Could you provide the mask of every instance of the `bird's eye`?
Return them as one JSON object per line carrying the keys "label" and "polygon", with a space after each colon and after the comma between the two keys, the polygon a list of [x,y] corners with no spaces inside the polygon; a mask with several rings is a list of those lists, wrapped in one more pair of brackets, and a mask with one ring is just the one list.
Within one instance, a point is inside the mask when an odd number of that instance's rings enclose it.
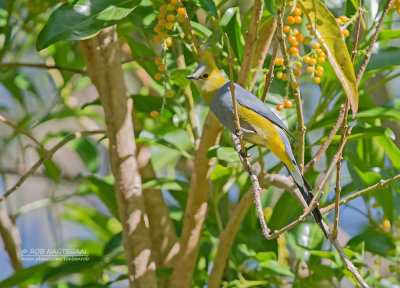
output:
{"label": "bird's eye", "polygon": [[207,73],[205,73],[201,76],[205,79],[207,79],[209,76],[209,74]]}

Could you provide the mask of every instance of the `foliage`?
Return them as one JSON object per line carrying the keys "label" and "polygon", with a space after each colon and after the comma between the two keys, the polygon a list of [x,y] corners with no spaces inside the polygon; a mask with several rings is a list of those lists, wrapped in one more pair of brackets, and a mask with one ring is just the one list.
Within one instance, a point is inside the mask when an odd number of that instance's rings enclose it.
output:
{"label": "foliage", "polygon": [[[200,129],[208,109],[193,84],[185,78],[197,65],[192,43],[185,29],[184,12],[188,14],[196,37],[213,52],[220,68],[229,75],[227,50],[222,39],[224,33],[228,33],[234,56],[234,75],[236,79],[241,67],[247,30],[251,21],[249,6],[233,4],[238,2],[205,0],[165,3],[161,1],[139,0],[97,1],[92,0],[66,1],[27,1],[1,0],[0,5],[1,62],[16,63],[29,59],[57,65],[57,73],[22,67],[1,67],[0,80],[3,95],[0,100],[0,112],[18,127],[38,137],[43,146],[65,137],[66,133],[105,125],[99,100],[86,96],[90,82],[83,71],[85,64],[76,40],[91,38],[106,27],[117,25],[124,62],[123,67],[133,101],[136,145],[149,147],[151,154],[150,162],[156,177],[142,179],[144,189],[162,190],[177,234],[181,234],[196,149],[196,133],[208,133]],[[359,50],[353,67],[350,60],[354,36],[346,37],[340,29],[354,33],[358,8],[357,1],[347,0],[341,6],[335,1],[302,1],[298,5],[304,10],[301,23],[291,27],[287,37],[297,32],[309,38],[312,42],[303,41],[290,57],[290,65],[302,72],[297,79],[303,96],[307,131],[305,156],[306,164],[326,139],[337,118],[341,104],[349,97],[353,112],[348,120],[357,121],[343,153],[343,163],[347,168],[342,181],[342,198],[400,173],[400,150],[394,135],[400,136],[400,98],[389,94],[388,87],[399,79],[400,49],[397,45],[399,16],[392,11],[386,19],[384,29],[379,35],[376,49],[356,92],[355,78],[384,7],[382,0],[376,14],[364,10]],[[109,287],[127,279],[121,229],[114,189],[114,180],[107,170],[104,139],[81,138],[71,141],[65,148],[80,159],[84,171],[68,176],[63,160],[51,159],[45,161],[42,176],[57,187],[62,180],[68,183],[69,195],[51,196],[20,206],[15,216],[21,217],[50,206],[60,205],[63,212],[57,214],[58,221],[78,223],[93,235],[90,240],[78,238],[68,243],[69,248],[90,249],[89,261],[65,262],[49,261],[20,270],[0,282],[1,287],[47,283],[51,287]],[[222,280],[221,287],[267,287],[291,284],[296,287],[336,287],[346,277],[355,283],[336,251],[327,246],[319,227],[310,220],[288,231],[277,240],[268,241],[262,238],[257,215],[253,206],[247,213],[236,234]],[[346,253],[370,285],[380,287],[399,285],[400,263],[400,181],[387,186],[348,203],[340,212],[363,218],[357,222],[350,217],[340,217],[340,234],[349,233]],[[207,158],[216,160],[209,177],[208,211],[203,229],[192,287],[205,287],[216,256],[219,238],[239,201],[252,186],[234,149],[229,133],[223,130],[219,145],[208,149]],[[299,217],[302,208],[289,192],[269,186],[262,198],[269,227],[277,230]],[[277,64],[266,104],[295,132],[296,126],[296,110],[292,103],[276,111],[275,106],[293,98],[293,90],[283,65]],[[18,132],[11,129],[1,135],[1,157],[11,153],[11,160],[2,161],[3,176],[8,178],[7,169],[20,170],[15,160],[29,151],[39,158],[46,152],[39,148],[29,149],[35,145]],[[253,149],[251,161],[260,163],[268,173],[286,172],[270,152],[264,149]],[[320,163],[305,175],[312,186],[317,187],[328,166]],[[319,206],[326,206],[334,201],[334,174],[325,187]],[[275,17],[282,1],[266,1],[262,21]],[[261,76],[266,73],[271,59],[268,55],[262,69],[258,74],[254,94],[261,95],[265,84]],[[329,165],[340,145],[339,133],[325,152],[325,158]],[[321,42],[313,34],[325,40],[328,63],[318,58],[325,56],[312,44]],[[171,278],[172,267],[159,267],[156,274],[161,279]],[[94,196],[106,208],[90,207],[84,200]],[[334,19],[346,14],[347,20],[340,28]],[[315,32],[307,28],[307,20],[317,27]],[[316,63],[304,59],[308,54],[318,59]],[[294,5],[287,7],[287,16],[294,12]],[[375,263],[367,262],[367,255],[374,255]],[[315,19],[320,10],[325,13],[323,19]],[[81,72],[76,74],[62,68],[72,68]],[[311,7],[313,2],[318,3],[317,13]],[[309,70],[298,62],[313,66]],[[194,101],[195,109],[190,107],[190,100]],[[388,101],[381,101],[382,92]]]}

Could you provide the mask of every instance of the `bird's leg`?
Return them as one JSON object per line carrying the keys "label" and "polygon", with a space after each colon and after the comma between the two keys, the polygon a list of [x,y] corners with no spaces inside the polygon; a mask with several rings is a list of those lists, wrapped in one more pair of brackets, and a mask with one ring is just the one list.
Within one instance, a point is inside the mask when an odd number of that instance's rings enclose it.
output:
{"label": "bird's leg", "polygon": [[237,128],[235,131],[235,134],[238,138],[244,135],[244,133],[242,129],[239,131]]}
{"label": "bird's leg", "polygon": [[257,144],[254,144],[252,145],[247,148],[246,147],[246,151],[248,151],[253,148],[257,146]]}

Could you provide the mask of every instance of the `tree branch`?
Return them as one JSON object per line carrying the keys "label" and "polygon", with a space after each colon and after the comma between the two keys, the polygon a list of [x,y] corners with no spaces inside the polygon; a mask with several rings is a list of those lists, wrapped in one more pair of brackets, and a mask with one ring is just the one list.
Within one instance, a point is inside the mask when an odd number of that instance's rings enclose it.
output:
{"label": "tree branch", "polygon": [[277,54],[278,46],[279,48],[279,43],[278,39],[276,39],[274,44],[273,51],[271,56],[271,60],[268,71],[266,75],[265,85],[261,99],[264,103],[265,102],[271,83],[274,77],[273,75],[275,63],[275,59]]}
{"label": "tree branch", "polygon": [[246,43],[244,48],[242,61],[241,63],[241,67],[237,82],[242,87],[246,88],[248,81],[249,76],[252,65],[254,54],[256,46],[256,42],[258,37],[257,34],[258,28],[261,20],[263,9],[263,4],[261,0],[255,0],[252,9],[252,13],[250,22],[246,37]]}
{"label": "tree branch", "polygon": [[46,151],[45,147],[34,137],[23,129],[14,124],[7,120],[4,116],[0,115],[0,121],[4,123],[15,130],[16,131],[26,136],[32,140],[36,145],[38,145],[41,150]]}
{"label": "tree branch", "polygon": [[77,132],[64,138],[64,139],[57,144],[51,149],[47,151],[43,157],[42,157],[30,168],[28,172],[23,175],[17,182],[14,186],[7,190],[7,192],[3,194],[0,198],[0,202],[1,202],[14,192],[19,189],[20,186],[25,182],[27,178],[35,172],[43,163],[45,161],[50,158],[62,147],[70,141],[78,138],[90,135],[96,134],[105,133],[105,131],[99,130],[96,130],[92,131],[87,131]]}
{"label": "tree branch", "polygon": [[141,288],[157,288],[157,280],[155,272],[156,266],[153,259],[150,233],[138,165],[136,158],[136,147],[132,117],[132,109],[133,101],[126,91],[124,79],[120,61],[120,47],[115,26],[103,30],[93,38],[79,41],[80,48],[85,59],[89,76],[99,92],[100,100],[104,109],[107,132],[110,142],[109,149],[112,171],[115,178],[115,190],[122,230],[123,242],[128,270],[130,287]]}
{"label": "tree branch", "polygon": [[20,62],[18,63],[0,63],[0,68],[22,67],[26,67],[43,69],[52,70],[56,70],[74,73],[85,75],[86,75],[86,72],[82,70],[73,68],[65,67],[57,65],[49,65],[37,63],[30,63]]}
{"label": "tree branch", "polygon": [[257,78],[257,74],[262,68],[272,40],[274,34],[275,34],[277,23],[276,18],[271,16],[270,20],[263,24],[261,28],[259,29],[258,38],[255,50],[253,57],[252,70],[255,72],[252,72],[251,81],[249,91],[252,91],[256,82]]}
{"label": "tree branch", "polygon": [[[347,196],[339,201],[339,205],[341,205],[345,204],[351,200],[352,200],[367,193],[373,192],[378,190],[396,181],[400,180],[400,173],[392,178],[385,180],[381,180],[377,183],[376,184],[364,189],[357,192],[348,196]],[[322,214],[326,214],[327,213],[335,208],[335,203],[334,203],[320,209]]]}

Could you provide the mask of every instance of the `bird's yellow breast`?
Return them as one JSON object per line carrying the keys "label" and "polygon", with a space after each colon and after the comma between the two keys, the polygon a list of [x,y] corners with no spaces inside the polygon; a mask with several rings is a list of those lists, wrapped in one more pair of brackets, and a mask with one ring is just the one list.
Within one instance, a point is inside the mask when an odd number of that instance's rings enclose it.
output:
{"label": "bird's yellow breast", "polygon": [[271,122],[266,118],[250,109],[237,104],[240,122],[245,123],[254,129],[257,132],[254,134],[249,133],[245,134],[245,139],[250,142],[255,144],[264,146],[273,152],[292,172],[295,168],[293,163],[290,159],[286,151],[286,149],[283,143],[277,127]]}

